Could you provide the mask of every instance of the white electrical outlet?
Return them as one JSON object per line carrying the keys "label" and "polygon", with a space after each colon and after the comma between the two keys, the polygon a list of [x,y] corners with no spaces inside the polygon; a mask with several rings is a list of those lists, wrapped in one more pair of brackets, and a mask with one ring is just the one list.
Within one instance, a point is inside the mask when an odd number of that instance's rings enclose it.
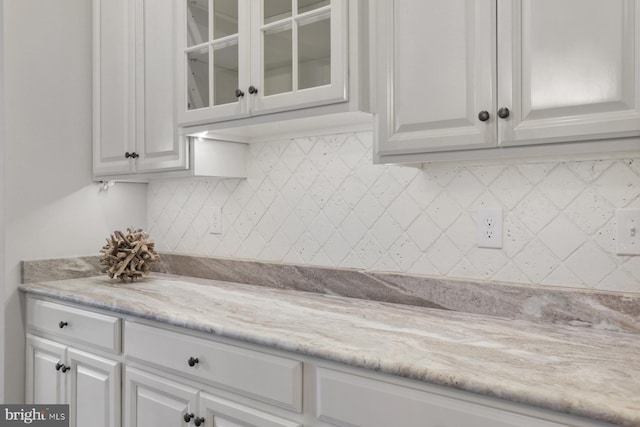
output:
{"label": "white electrical outlet", "polygon": [[484,248],[502,248],[503,237],[502,224],[502,209],[498,208],[487,208],[477,210],[477,246]]}
{"label": "white electrical outlet", "polygon": [[640,255],[640,209],[618,209],[616,212],[616,254],[621,255]]}
{"label": "white electrical outlet", "polygon": [[211,234],[222,234],[222,223],[221,225],[222,220],[221,207],[217,206],[212,208],[211,221],[209,232]]}

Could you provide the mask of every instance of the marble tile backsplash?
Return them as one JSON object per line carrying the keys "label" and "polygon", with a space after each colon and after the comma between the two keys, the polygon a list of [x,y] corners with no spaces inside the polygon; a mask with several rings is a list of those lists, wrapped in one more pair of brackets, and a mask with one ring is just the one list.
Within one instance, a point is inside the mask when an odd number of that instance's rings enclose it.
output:
{"label": "marble tile backsplash", "polygon": [[[504,162],[487,165],[434,164],[419,168],[372,165],[372,133],[363,132],[257,143],[250,145],[247,179],[219,179],[151,182],[148,189],[148,230],[159,250],[183,254],[417,274],[441,277],[474,279],[631,292],[640,292],[640,257],[615,256],[615,208],[640,207],[640,158],[612,160],[557,162]],[[475,213],[482,207],[503,208],[504,249],[476,248]],[[209,234],[214,207],[222,207],[222,234]]]}

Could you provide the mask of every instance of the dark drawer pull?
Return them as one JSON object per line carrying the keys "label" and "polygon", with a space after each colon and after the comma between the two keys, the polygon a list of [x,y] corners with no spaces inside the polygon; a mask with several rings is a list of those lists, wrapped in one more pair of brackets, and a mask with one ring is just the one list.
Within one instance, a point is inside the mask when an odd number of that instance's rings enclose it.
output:
{"label": "dark drawer pull", "polygon": [[195,365],[199,363],[199,359],[198,358],[190,357],[188,360],[188,364],[190,367],[194,367]]}
{"label": "dark drawer pull", "polygon": [[68,322],[64,321],[60,321],[58,325],[61,329],[65,327],[66,326],[68,326]]}

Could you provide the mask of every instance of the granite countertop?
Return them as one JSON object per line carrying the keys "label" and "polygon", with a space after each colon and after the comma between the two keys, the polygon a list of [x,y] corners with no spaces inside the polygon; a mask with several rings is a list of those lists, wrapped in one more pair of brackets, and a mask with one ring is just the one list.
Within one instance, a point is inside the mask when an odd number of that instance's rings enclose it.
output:
{"label": "granite countertop", "polygon": [[640,335],[558,325],[548,325],[445,310],[387,303],[202,279],[158,274],[135,283],[120,283],[101,276],[21,285],[23,291],[129,315],[133,315],[191,329],[409,378],[447,386],[624,426],[640,426]]}

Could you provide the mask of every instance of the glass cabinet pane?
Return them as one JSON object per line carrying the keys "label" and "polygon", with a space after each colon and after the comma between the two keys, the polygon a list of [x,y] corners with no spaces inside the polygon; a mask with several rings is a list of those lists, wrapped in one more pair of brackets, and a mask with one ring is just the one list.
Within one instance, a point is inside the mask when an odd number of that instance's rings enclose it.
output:
{"label": "glass cabinet pane", "polygon": [[292,30],[291,26],[274,28],[264,32],[264,75],[265,95],[270,95],[292,91],[293,84],[292,37]]}
{"label": "glass cabinet pane", "polygon": [[187,110],[196,109],[209,106],[209,53],[207,48],[187,53],[188,73],[187,79],[188,99]]}
{"label": "glass cabinet pane", "polygon": [[298,14],[300,14],[322,7],[326,6],[330,4],[330,0],[298,0]]}
{"label": "glass cabinet pane", "polygon": [[303,89],[331,84],[331,57],[330,18],[327,16],[321,19],[308,22],[300,22],[298,29],[298,88]]}
{"label": "glass cabinet pane", "polygon": [[235,34],[238,32],[238,0],[214,0],[213,9],[213,19],[214,39],[217,39]]}
{"label": "glass cabinet pane", "polygon": [[209,19],[208,0],[188,0],[187,5],[187,45],[192,46],[203,43],[208,41],[209,37]]}
{"label": "glass cabinet pane", "polygon": [[264,24],[266,24],[288,18],[292,17],[292,0],[264,0],[263,5]]}
{"label": "glass cabinet pane", "polygon": [[213,85],[214,105],[221,105],[236,102],[235,90],[239,88],[239,84],[238,79],[239,75],[238,68],[238,44],[236,43],[227,46],[214,49],[214,78]]}

